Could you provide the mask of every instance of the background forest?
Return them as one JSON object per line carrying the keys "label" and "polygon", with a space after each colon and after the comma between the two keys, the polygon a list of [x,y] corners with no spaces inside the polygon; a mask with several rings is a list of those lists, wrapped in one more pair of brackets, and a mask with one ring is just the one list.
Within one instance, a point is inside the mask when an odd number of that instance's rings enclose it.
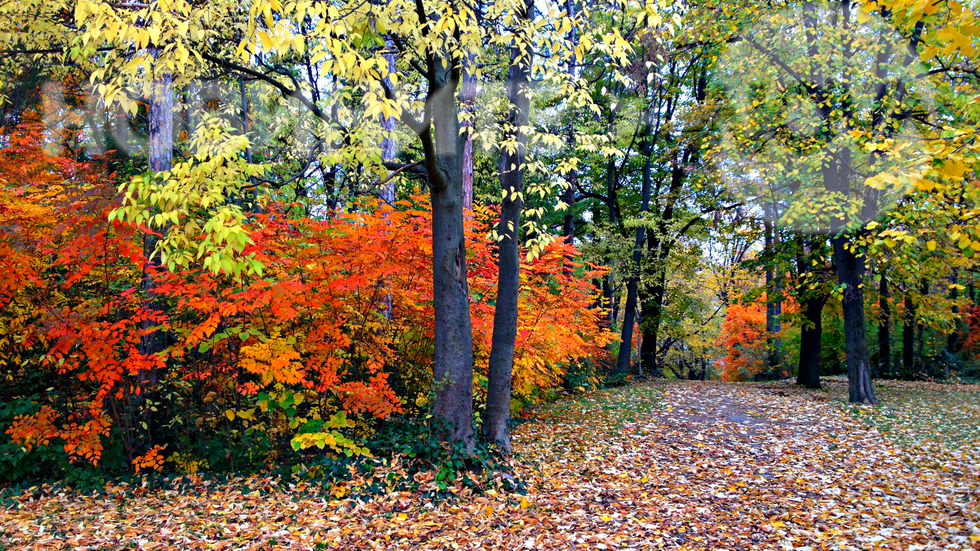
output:
{"label": "background forest", "polygon": [[818,389],[821,375],[846,375],[850,402],[876,404],[874,379],[980,380],[980,310],[976,287],[980,235],[978,23],[971,5],[954,0],[613,2],[520,0],[351,2],[18,0],[0,7],[0,485],[59,478],[77,484],[133,473],[343,472],[361,456],[402,454],[436,470],[443,489],[473,463],[510,450],[510,429],[532,404],[644,377],[744,381],[789,378]]}

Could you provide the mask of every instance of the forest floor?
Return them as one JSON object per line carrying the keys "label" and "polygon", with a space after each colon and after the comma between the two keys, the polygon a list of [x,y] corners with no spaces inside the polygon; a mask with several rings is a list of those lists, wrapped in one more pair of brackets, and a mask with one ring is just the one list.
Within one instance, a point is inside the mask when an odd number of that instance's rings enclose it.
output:
{"label": "forest floor", "polygon": [[149,491],[127,498],[56,493],[36,499],[26,497],[0,510],[0,548],[48,548],[461,549],[980,549],[980,386],[878,382],[881,407],[851,407],[844,403],[846,380],[830,379],[823,391],[802,391],[787,383],[742,384],[691,382],[649,383],[592,393],[540,407],[515,435],[518,475],[527,483],[527,495],[460,491],[458,499],[429,504],[420,493],[395,493],[368,500],[332,499],[283,483],[256,493],[237,486],[202,487],[195,491]]}

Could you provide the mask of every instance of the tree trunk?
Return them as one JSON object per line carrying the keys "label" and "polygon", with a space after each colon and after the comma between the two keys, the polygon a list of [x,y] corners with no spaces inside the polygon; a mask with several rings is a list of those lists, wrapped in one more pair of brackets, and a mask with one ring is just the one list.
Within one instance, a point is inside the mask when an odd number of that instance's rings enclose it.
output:
{"label": "tree trunk", "polygon": [[462,83],[460,94],[460,102],[466,114],[462,124],[466,130],[462,161],[463,209],[472,209],[474,196],[474,165],[472,132],[475,125],[475,101],[477,84],[475,70],[475,56],[471,54],[464,59]]}
{"label": "tree trunk", "polygon": [[[924,330],[925,326],[921,318],[917,320],[916,329],[917,351],[917,356],[918,364],[923,367],[924,372],[924,358],[926,353],[924,339]],[[921,303],[928,304],[929,287],[928,280],[922,278],[920,285]]]}
{"label": "tree trunk", "polygon": [[452,442],[462,443],[468,450],[472,449],[473,346],[466,267],[465,239],[463,221],[462,158],[463,140],[459,133],[458,111],[455,99],[459,76],[452,60],[430,55],[428,68],[432,76],[427,97],[435,128],[430,125],[420,131],[429,179],[432,208],[433,284],[435,317],[433,378],[434,398],[433,416],[440,425],[439,435]]}
{"label": "tree trunk", "polygon": [[[396,127],[396,119],[394,115],[387,117],[380,113],[379,117],[382,131],[382,161],[390,163],[396,161],[396,141],[395,137]],[[392,178],[380,188],[379,193],[381,201],[393,207],[395,200],[395,182]],[[396,73],[395,44],[391,39],[385,39],[385,58],[389,74]],[[385,76],[384,81],[387,86],[393,87],[390,76]]]}
{"label": "tree trunk", "polygon": [[951,278],[952,286],[950,287],[949,298],[953,301],[953,305],[951,309],[954,321],[954,328],[947,336],[945,348],[948,354],[954,354],[959,351],[959,332],[961,328],[961,319],[959,315],[960,311],[956,302],[959,297],[957,288],[954,286],[958,284],[958,271],[954,269]]}
{"label": "tree trunk", "polygon": [[[247,136],[250,131],[250,119],[249,106],[246,83],[243,77],[239,76],[239,87],[241,106],[241,124],[243,135]],[[250,176],[250,184],[252,191],[252,200],[251,211],[257,213],[261,212],[258,200],[259,195],[258,182],[256,176]],[[253,158],[251,144],[245,150],[245,159],[248,164],[252,164]]]}
{"label": "tree trunk", "polygon": [[903,349],[902,376],[906,379],[912,379],[915,373],[914,358],[914,349],[916,316],[915,307],[910,295],[906,293],[904,301],[905,309],[905,316],[903,322],[903,330],[902,339]]}
{"label": "tree trunk", "polygon": [[[781,329],[778,317],[781,310],[781,303],[777,297],[778,291],[776,279],[778,275],[773,262],[767,262],[765,270],[766,286],[767,291],[766,312],[767,347],[766,372],[767,378],[771,378],[781,366],[781,342],[777,335]],[[773,223],[767,218],[764,222],[764,238],[766,251],[770,256],[775,254],[775,241]]]}
{"label": "tree trunk", "polygon": [[891,314],[886,270],[884,268],[880,271],[879,296],[879,306],[881,311],[878,329],[879,359],[879,372],[881,376],[891,376],[890,319]]}
{"label": "tree trunk", "polygon": [[[645,240],[645,227],[641,225],[636,228],[630,273],[627,283],[627,297],[624,314],[624,319],[621,331],[621,342],[618,355],[616,371],[622,373],[630,372],[631,364],[632,341],[637,309],[638,288],[640,277],[641,253]],[[648,135],[643,140],[643,152],[645,159],[642,176],[642,193],[640,213],[641,218],[649,209],[652,183],[651,172],[651,144]],[[645,131],[649,134],[649,124]]]}
{"label": "tree trunk", "polygon": [[[491,353],[489,359],[486,415],[482,431],[484,440],[498,445],[506,454],[511,452],[509,429],[512,372],[517,331],[520,270],[519,232],[521,224],[522,199],[527,138],[523,129],[528,123],[530,99],[527,93],[530,77],[531,53],[515,43],[511,47],[508,92],[510,108],[505,127],[509,139],[517,143],[514,149],[502,148],[499,167],[502,192],[501,217],[497,232],[502,238],[498,243],[498,282],[494,316]],[[519,19],[526,20],[532,16],[533,0],[527,0]]]}
{"label": "tree trunk", "polygon": [[[615,158],[607,160],[606,175],[606,183],[607,189],[606,199],[607,219],[612,232],[617,225],[617,185],[618,181]],[[610,267],[610,272],[606,275],[603,285],[603,297],[607,309],[608,323],[608,329],[612,330],[618,317],[618,304],[614,297],[615,291],[613,283],[612,260],[607,256],[604,260],[604,264]]]}
{"label": "tree trunk", "polygon": [[805,323],[801,333],[800,351],[797,384],[812,389],[817,389],[821,388],[820,377],[822,327],[821,314],[827,296],[809,297],[803,301],[802,307]]}
{"label": "tree trunk", "polygon": [[849,401],[853,403],[876,404],[876,399],[869,374],[870,364],[868,354],[864,310],[864,299],[862,287],[865,271],[864,259],[847,248],[850,244],[843,235],[832,238],[835,262],[840,283],[845,285],[842,300],[844,323],[845,347],[847,357],[849,390]]}
{"label": "tree trunk", "polygon": [[[148,159],[149,171],[156,173],[170,170],[172,166],[173,138],[173,120],[174,102],[171,74],[163,73],[154,81],[149,102],[149,146]],[[158,314],[162,311],[162,307],[155,298],[153,272],[162,269],[157,260],[149,260],[144,268],[142,276],[145,296],[144,305],[147,311]],[[145,355],[156,354],[162,351],[166,346],[165,335],[162,331],[155,330],[142,336],[140,342],[140,353]],[[141,383],[153,385],[159,382],[159,373],[157,369],[148,369],[140,372],[138,376]],[[158,241],[154,236],[146,235],[144,243],[144,253],[148,259],[153,255]],[[145,331],[157,324],[145,319],[141,325]]]}
{"label": "tree trunk", "polygon": [[[653,377],[663,377],[663,366],[659,365],[658,350],[658,334],[662,318],[667,286],[667,264],[672,248],[671,238],[667,233],[672,223],[677,201],[686,176],[683,168],[675,159],[675,165],[672,169],[666,205],[662,213],[655,232],[648,232],[647,239],[648,261],[653,268],[652,282],[644,287],[641,302],[642,319],[641,328],[642,337],[640,358],[641,364],[647,367],[647,372]],[[690,150],[684,155],[690,155],[688,162],[694,157]]]}

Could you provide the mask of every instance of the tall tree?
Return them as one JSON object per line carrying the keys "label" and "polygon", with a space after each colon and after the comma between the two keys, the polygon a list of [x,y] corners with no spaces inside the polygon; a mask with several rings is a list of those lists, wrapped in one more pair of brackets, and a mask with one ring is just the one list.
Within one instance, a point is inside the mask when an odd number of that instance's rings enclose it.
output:
{"label": "tall tree", "polygon": [[527,156],[527,130],[530,108],[529,90],[532,59],[529,25],[534,18],[534,0],[525,0],[511,19],[515,26],[510,52],[508,87],[509,110],[503,128],[505,136],[500,146],[499,174],[502,194],[500,222],[497,229],[498,253],[498,274],[491,353],[489,359],[486,417],[483,427],[483,438],[489,442],[496,442],[507,454],[511,450],[508,426],[511,403],[511,385],[517,324],[520,287],[520,248],[519,237]]}

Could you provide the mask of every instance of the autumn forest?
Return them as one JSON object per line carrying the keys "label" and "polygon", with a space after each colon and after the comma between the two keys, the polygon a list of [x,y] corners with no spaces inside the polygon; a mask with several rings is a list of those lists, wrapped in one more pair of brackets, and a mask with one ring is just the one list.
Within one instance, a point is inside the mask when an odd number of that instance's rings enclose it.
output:
{"label": "autumn forest", "polygon": [[411,0],[0,0],[0,549],[976,549],[980,547],[980,23],[970,0]]}

